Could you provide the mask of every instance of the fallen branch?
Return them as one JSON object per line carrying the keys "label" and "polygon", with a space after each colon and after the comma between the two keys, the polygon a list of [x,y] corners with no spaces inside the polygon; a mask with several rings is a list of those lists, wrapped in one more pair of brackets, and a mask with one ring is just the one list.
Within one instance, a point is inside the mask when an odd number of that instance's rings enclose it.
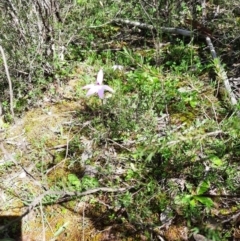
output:
{"label": "fallen branch", "polygon": [[[112,23],[121,24],[125,24],[130,26],[137,27],[143,29],[153,30],[156,29],[154,26],[149,24],[137,22],[138,21],[133,21],[122,19],[115,19],[110,22]],[[170,27],[160,27],[160,29],[162,32],[175,34],[179,34],[185,36],[193,36],[193,32],[185,29]]]}
{"label": "fallen branch", "polygon": [[[86,196],[92,194],[99,192],[111,192],[109,193],[123,192],[129,190],[129,188],[119,188],[113,189],[115,188],[99,187],[101,188],[91,189],[84,192],[65,191],[59,191],[49,190],[45,192],[33,200],[31,204],[28,207],[26,211],[23,215],[26,213],[28,213],[33,209],[39,205],[42,201],[44,197],[49,196],[58,196],[57,200],[53,203],[60,203],[58,202],[68,201],[78,197]],[[43,202],[44,205],[48,204],[50,203],[45,203]]]}
{"label": "fallen branch", "polygon": [[230,98],[231,103],[232,105],[236,105],[237,104],[237,100],[232,90],[226,73],[219,59],[217,56],[216,52],[210,38],[208,37],[206,37],[206,41],[211,53],[212,57],[213,58],[216,71],[216,72],[220,79],[222,79],[226,90]]}
{"label": "fallen branch", "polygon": [[9,73],[6,59],[4,51],[1,45],[0,46],[0,50],[1,52],[4,65],[7,78],[9,86],[10,103],[10,109],[13,119],[14,117],[13,102],[13,95],[12,84]]}
{"label": "fallen branch", "polygon": [[[54,204],[60,203],[72,200],[78,197],[86,196],[92,194],[99,192],[105,192],[112,193],[123,192],[128,190],[133,187],[123,188],[113,188],[102,187],[93,189],[84,192],[64,191],[58,191],[50,190],[46,191],[34,199],[27,208],[25,212],[22,215],[5,225],[0,227],[0,231],[6,230],[6,229],[14,223],[17,222],[27,215],[28,213],[41,204],[43,205]],[[42,200],[47,196],[58,196],[57,200],[54,202],[42,202]]]}

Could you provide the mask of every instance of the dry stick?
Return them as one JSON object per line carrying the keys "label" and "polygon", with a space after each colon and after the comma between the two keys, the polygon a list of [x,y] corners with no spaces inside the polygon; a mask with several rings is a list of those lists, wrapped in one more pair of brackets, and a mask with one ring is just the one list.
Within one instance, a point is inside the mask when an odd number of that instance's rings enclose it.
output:
{"label": "dry stick", "polygon": [[206,5],[206,0],[202,0],[201,2],[202,12],[202,17],[203,23],[205,21],[207,16]]}
{"label": "dry stick", "polygon": [[[206,36],[206,41],[209,47],[212,56],[215,61],[215,66],[218,71],[217,73],[219,76],[223,81],[227,92],[230,98],[232,105],[236,105],[237,103],[236,97],[232,91],[231,87],[229,83],[227,75],[223,67],[220,62],[220,61],[217,57],[215,50],[210,38]],[[152,25],[150,25],[145,23],[141,23],[136,21],[132,21],[123,19],[115,19],[111,22],[125,24],[132,26],[137,27],[144,29],[148,29],[152,30],[156,28]],[[162,27],[159,29],[163,32],[178,34],[185,36],[193,36],[193,32],[188,30],[177,28]],[[205,0],[202,1],[203,6],[205,6]]]}
{"label": "dry stick", "polygon": [[218,69],[217,73],[220,78],[222,79],[227,92],[230,98],[232,105],[236,105],[237,104],[237,100],[233,92],[229,83],[229,81],[226,73],[218,58],[213,45],[210,38],[208,37],[206,37],[206,41],[210,50],[212,57],[216,62],[215,63],[215,68]]}
{"label": "dry stick", "polygon": [[2,56],[4,64],[6,74],[9,86],[10,102],[10,109],[13,119],[14,117],[13,102],[13,93],[12,84],[9,73],[6,59],[4,51],[1,45],[0,44],[0,49]]}
{"label": "dry stick", "polygon": [[[133,21],[122,19],[115,19],[110,22],[112,23],[117,23],[124,24],[136,27],[143,29],[147,29],[151,30],[156,29],[154,26],[149,24],[137,22],[138,21]],[[193,36],[193,32],[185,29],[170,27],[160,27],[160,30],[163,32],[175,34],[179,34],[185,36]]]}
{"label": "dry stick", "polygon": [[53,203],[57,204],[55,203],[65,202],[73,199],[79,197],[85,196],[99,192],[111,192],[109,193],[123,192],[127,191],[131,188],[134,188],[131,186],[127,188],[113,188],[101,187],[93,189],[88,190],[83,192],[65,191],[58,191],[50,190],[46,191],[34,199],[30,205],[28,206],[26,211],[20,216],[14,220],[13,220],[7,224],[2,226],[0,226],[0,231],[6,230],[6,229],[14,223],[19,221],[20,220],[33,210],[33,209],[41,204],[44,197],[51,195],[55,196],[59,196],[59,198]]}
{"label": "dry stick", "polygon": [[[218,71],[217,73],[224,83],[224,85],[229,96],[231,101],[232,105],[236,105],[237,103],[236,97],[232,91],[231,87],[229,83],[227,75],[223,67],[220,62],[220,61],[217,57],[215,50],[210,38],[206,36],[206,41],[209,47],[212,56],[215,61],[215,66]],[[125,24],[132,26],[138,27],[144,29],[149,29],[151,30],[156,28],[152,25],[147,24],[138,22],[137,21],[133,21],[122,19],[115,19],[111,22]],[[177,28],[160,27],[161,31],[170,33],[179,34],[185,36],[193,36],[193,32],[188,30]],[[205,6],[205,0],[202,0],[202,5]]]}

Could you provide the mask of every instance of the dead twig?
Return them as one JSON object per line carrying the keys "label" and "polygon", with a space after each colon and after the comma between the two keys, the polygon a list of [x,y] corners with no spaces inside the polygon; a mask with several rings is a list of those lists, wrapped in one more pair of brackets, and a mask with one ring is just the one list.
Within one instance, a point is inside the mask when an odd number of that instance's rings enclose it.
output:
{"label": "dead twig", "polygon": [[[122,19],[115,19],[110,22],[112,23],[121,24],[125,24],[130,26],[137,27],[143,29],[147,29],[152,30],[156,29],[155,26],[148,24],[135,21],[133,21]],[[185,29],[170,27],[160,27],[159,30],[163,32],[174,34],[177,34],[185,36],[193,36],[193,32]]]}
{"label": "dead twig", "polygon": [[227,92],[230,98],[231,103],[232,105],[236,105],[237,104],[237,100],[232,90],[226,73],[219,59],[217,56],[216,52],[210,38],[208,37],[206,37],[206,41],[211,53],[212,57],[214,61],[215,69],[216,67],[216,72],[220,79],[223,80],[224,85]]}
{"label": "dead twig", "polygon": [[[19,221],[34,209],[40,205],[46,205],[55,203],[55,204],[64,202],[69,201],[78,197],[86,196],[92,194],[99,192],[103,192],[114,193],[129,191],[128,190],[133,187],[123,188],[113,188],[101,187],[99,188],[91,189],[84,192],[64,191],[60,191],[48,190],[43,193],[34,199],[27,208],[25,212],[20,216],[14,220],[5,225],[0,227],[0,231],[6,230],[6,229],[14,223]],[[58,196],[57,200],[54,202],[49,202],[47,203],[43,202],[43,199],[47,196]]]}
{"label": "dead twig", "polygon": [[10,109],[13,119],[14,117],[13,102],[13,93],[12,84],[9,73],[6,59],[4,51],[1,45],[0,44],[0,49],[2,56],[4,65],[7,78],[9,86],[10,103]]}

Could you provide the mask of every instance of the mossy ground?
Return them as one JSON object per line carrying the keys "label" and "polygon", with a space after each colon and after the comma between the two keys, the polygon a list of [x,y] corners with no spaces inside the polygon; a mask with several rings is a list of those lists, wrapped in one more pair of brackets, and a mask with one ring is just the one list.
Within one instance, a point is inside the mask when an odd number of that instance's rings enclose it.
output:
{"label": "mossy ground", "polygon": [[[83,106],[80,100],[76,98],[77,88],[76,80],[70,80],[63,88],[68,91],[71,87],[72,95],[68,94],[68,101],[65,97],[57,103],[53,103],[43,100],[41,107],[33,109],[27,112],[13,124],[8,126],[2,134],[4,140],[2,143],[3,147],[1,157],[3,161],[1,169],[1,190],[2,188],[1,216],[20,216],[26,211],[26,205],[44,192],[45,188],[55,188],[62,185],[67,185],[67,178],[68,174],[73,173],[79,175],[83,172],[81,165],[77,168],[76,164],[69,167],[70,163],[69,157],[66,152],[71,150],[70,144],[78,131],[78,115],[83,110]],[[43,240],[70,240],[74,241],[87,240],[123,240],[135,240],[135,238],[124,238],[123,234],[129,229],[133,235],[134,227],[121,228],[122,224],[113,226],[108,220],[108,216],[102,217],[103,213],[107,210],[103,207],[100,208],[94,204],[89,203],[92,196],[65,203],[45,206],[40,203],[40,206],[22,218],[22,240],[40,241]],[[75,152],[80,156],[82,151],[78,152],[72,143]],[[12,237],[18,238],[15,233],[13,231]],[[6,235],[11,234],[7,230]],[[1,235],[5,236],[4,231]],[[14,226],[10,225],[10,229]]]}
{"label": "mossy ground", "polygon": [[[94,133],[98,133],[97,128],[107,131],[108,128],[97,121],[95,128],[90,124],[94,116],[89,115],[89,105],[94,109],[98,102],[89,99],[87,106],[84,98],[78,96],[84,95],[79,89],[79,81],[82,85],[81,76],[79,80],[75,77],[79,75],[78,70],[75,76],[61,88],[68,92],[68,99],[63,91],[61,100],[59,94],[57,103],[48,101],[57,97],[51,92],[45,94],[49,96],[47,101],[42,101],[41,107],[35,108],[27,112],[14,124],[7,126],[3,133],[2,152],[1,183],[2,197],[5,201],[1,203],[1,215],[21,215],[26,209],[26,205],[48,189],[78,189],[80,184],[78,180],[82,180],[83,185],[94,185],[87,183],[90,179],[86,178],[84,172],[86,167],[82,166],[81,161],[86,154],[87,163],[94,170],[100,172],[98,178],[104,180],[105,174],[109,175],[108,182],[120,185],[127,181],[131,185],[136,185],[134,170],[139,164],[132,160],[130,164],[124,161],[125,156],[129,158],[127,153],[141,147],[141,134],[136,132],[129,135],[126,131],[117,131],[120,140],[111,140],[109,135],[96,137]],[[148,227],[138,229],[122,218],[116,222],[109,218],[115,211],[108,207],[113,197],[100,194],[98,197],[90,196],[63,203],[48,205],[41,204],[22,219],[22,234],[23,240],[77,240],[150,240],[149,231],[145,236],[143,230],[150,228],[155,235],[160,235],[172,241],[179,240],[187,240],[190,231],[186,222],[183,218],[168,228],[160,230]],[[216,109],[222,109],[214,94],[214,90],[210,87],[204,87],[201,81],[195,82],[194,78],[186,77],[188,82],[176,85],[176,89],[183,97],[183,106],[170,102],[168,122],[160,124],[148,119],[152,112],[147,112],[143,115],[145,123],[151,122],[156,132],[163,131],[168,125],[182,129],[182,134],[176,132],[177,137],[169,141],[169,149],[182,142],[191,140],[204,139],[209,129],[206,119],[203,125],[196,125],[196,120],[204,119],[204,115],[208,117],[210,126],[211,118],[215,119],[224,117],[214,115]],[[186,161],[182,175],[190,175],[192,169],[191,165],[198,162],[198,158],[193,148],[192,153],[185,153],[190,157],[188,165]],[[161,170],[169,176],[176,177],[178,168],[183,168],[181,163],[177,164],[172,161]],[[151,196],[152,202],[161,202],[169,196],[165,193]],[[159,219],[155,214],[145,220],[151,221]],[[178,189],[178,183],[176,188],[171,186],[172,193]],[[81,71],[82,76],[88,75],[82,69]],[[70,173],[74,179],[69,183]],[[144,149],[147,154],[151,146]],[[91,129],[82,130],[89,125]],[[121,138],[127,138],[126,144]],[[126,212],[120,208],[118,212]],[[184,214],[179,210],[179,215]],[[97,138],[93,142],[91,138]],[[197,93],[190,95],[193,91]],[[91,181],[95,180],[93,175]],[[96,180],[95,186],[99,180]],[[197,106],[201,102],[201,106]],[[88,132],[92,129],[92,133]]]}

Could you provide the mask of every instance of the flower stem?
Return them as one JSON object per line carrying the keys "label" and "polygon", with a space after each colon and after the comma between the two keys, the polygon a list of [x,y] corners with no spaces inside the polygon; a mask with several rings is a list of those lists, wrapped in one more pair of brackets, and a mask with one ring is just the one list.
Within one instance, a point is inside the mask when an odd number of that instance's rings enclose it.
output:
{"label": "flower stem", "polygon": [[104,122],[103,115],[103,107],[104,103],[102,98],[101,100],[102,104],[101,109],[101,114],[102,122]]}

